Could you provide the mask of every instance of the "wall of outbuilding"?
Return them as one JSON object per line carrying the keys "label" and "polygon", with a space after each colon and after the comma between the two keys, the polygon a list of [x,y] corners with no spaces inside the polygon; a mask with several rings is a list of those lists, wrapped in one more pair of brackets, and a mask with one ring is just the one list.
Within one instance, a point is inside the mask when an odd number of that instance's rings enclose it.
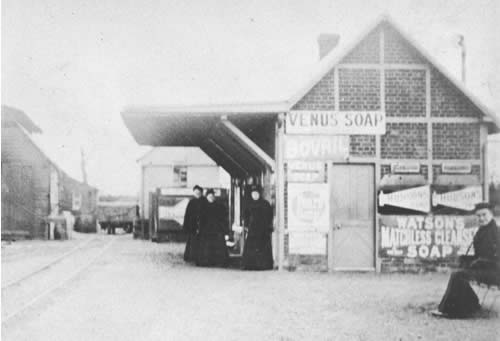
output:
{"label": "wall of outbuilding", "polygon": [[49,201],[50,163],[46,158],[33,144],[17,123],[11,122],[2,122],[2,238],[8,239],[31,238],[46,238],[46,229],[45,218],[50,213]]}

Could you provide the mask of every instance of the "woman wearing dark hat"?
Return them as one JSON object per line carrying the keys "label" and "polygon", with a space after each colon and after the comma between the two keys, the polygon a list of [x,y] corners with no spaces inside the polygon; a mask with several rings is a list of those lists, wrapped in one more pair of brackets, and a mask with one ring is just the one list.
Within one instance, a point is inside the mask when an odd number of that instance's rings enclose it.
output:
{"label": "woman wearing dark hat", "polygon": [[272,226],[273,216],[272,206],[265,200],[261,196],[260,188],[256,186],[252,186],[251,191],[252,200],[248,203],[244,213],[244,220],[245,226],[248,230],[243,252],[243,269],[248,270],[264,270],[273,269],[273,262],[271,236],[273,230]]}
{"label": "woman wearing dark hat", "polygon": [[492,213],[491,206],[487,203],[476,204],[475,211],[480,226],[473,238],[474,256],[462,256],[461,261],[461,265],[462,269],[452,274],[449,280],[446,291],[439,305],[438,310],[432,312],[432,315],[451,318],[462,318],[470,316],[480,309],[478,298],[471,287],[469,281],[473,280],[483,283],[488,283],[492,284],[500,282],[500,231],[499,231]]}
{"label": "woman wearing dark hat", "polygon": [[209,189],[206,194],[207,201],[206,206],[206,210],[205,223],[200,227],[198,255],[197,256],[196,265],[201,266],[219,266],[224,267],[228,265],[229,255],[226,247],[225,236],[229,234],[225,210],[224,206],[216,201],[215,194],[213,189]]}
{"label": "woman wearing dark hat", "polygon": [[186,244],[184,255],[184,260],[188,262],[196,261],[198,248],[198,237],[201,226],[203,226],[205,219],[205,213],[206,199],[203,195],[203,188],[197,185],[193,186],[193,193],[194,197],[189,202],[186,208],[183,225],[184,232],[187,233],[188,237]]}

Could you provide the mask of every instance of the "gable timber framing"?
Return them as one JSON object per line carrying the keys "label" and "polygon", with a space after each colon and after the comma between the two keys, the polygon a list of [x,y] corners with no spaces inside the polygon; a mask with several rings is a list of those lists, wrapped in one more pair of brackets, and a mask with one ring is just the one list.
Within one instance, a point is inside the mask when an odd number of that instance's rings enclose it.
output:
{"label": "gable timber framing", "polygon": [[[338,51],[335,50],[325,57],[319,70],[306,85],[290,98],[289,103],[289,110],[301,100],[317,84],[333,69],[365,69],[388,70],[394,69],[407,70],[424,70],[430,74],[429,64],[439,72],[469,100],[484,116],[481,121],[495,124],[495,130],[499,130],[500,123],[492,111],[484,105],[460,82],[454,77],[439,63],[417,43],[411,38],[387,15],[384,15],[379,18],[371,25],[356,39],[348,44],[342,49]],[[384,63],[384,48],[380,51],[382,59],[380,63],[342,63],[343,59],[348,56],[365,37],[382,24],[387,24],[392,28],[418,52],[429,65],[423,64],[404,64]],[[380,47],[384,47],[385,38],[382,29]],[[335,83],[339,79],[335,78]],[[338,100],[336,95],[335,100]]]}

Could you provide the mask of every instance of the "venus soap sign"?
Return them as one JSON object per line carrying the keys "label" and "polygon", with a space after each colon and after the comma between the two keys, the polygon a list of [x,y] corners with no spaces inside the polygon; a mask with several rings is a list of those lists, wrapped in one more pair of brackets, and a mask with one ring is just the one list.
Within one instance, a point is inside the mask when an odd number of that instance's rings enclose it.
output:
{"label": "venus soap sign", "polygon": [[380,134],[385,134],[386,127],[385,113],[381,111],[290,111],[286,116],[286,134],[311,134],[334,135],[344,135],[371,134],[375,135]]}

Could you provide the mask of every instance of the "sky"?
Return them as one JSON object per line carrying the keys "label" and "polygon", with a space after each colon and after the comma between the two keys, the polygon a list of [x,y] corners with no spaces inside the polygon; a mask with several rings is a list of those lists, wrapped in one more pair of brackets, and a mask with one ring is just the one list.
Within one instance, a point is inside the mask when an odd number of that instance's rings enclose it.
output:
{"label": "sky", "polygon": [[359,31],[383,13],[388,14],[441,64],[460,79],[460,51],[456,43],[458,34],[464,35],[467,49],[467,87],[496,113],[500,113],[500,63],[500,45],[496,25],[500,17],[500,0],[463,1],[459,0],[357,0],[335,1],[283,0],[279,1],[171,0],[2,0],[2,62],[2,103],[24,110],[43,130],[43,135],[36,138],[47,154],[72,176],[81,179],[80,162],[80,148],[86,153],[88,181],[107,194],[136,194],[139,190],[140,170],[136,160],[150,148],[138,146],[122,122],[120,113],[127,105],[154,105],[241,102],[285,99],[298,90],[318,64],[317,38],[320,32],[338,33],[342,36]]}

